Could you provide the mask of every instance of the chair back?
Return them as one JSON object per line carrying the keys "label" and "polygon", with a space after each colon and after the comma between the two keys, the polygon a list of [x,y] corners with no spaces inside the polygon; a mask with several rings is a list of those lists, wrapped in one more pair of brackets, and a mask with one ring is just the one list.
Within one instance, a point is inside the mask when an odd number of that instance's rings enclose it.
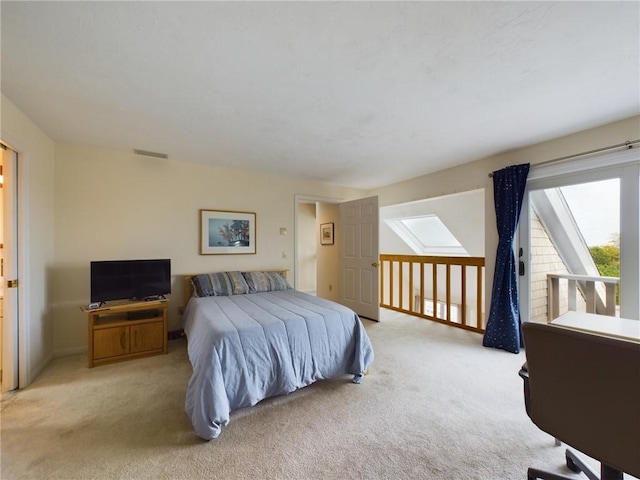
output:
{"label": "chair back", "polygon": [[640,478],[640,343],[628,340],[613,338],[552,325],[527,322],[522,324],[527,362],[529,398],[529,414],[532,420],[539,428],[572,447],[605,464]]}

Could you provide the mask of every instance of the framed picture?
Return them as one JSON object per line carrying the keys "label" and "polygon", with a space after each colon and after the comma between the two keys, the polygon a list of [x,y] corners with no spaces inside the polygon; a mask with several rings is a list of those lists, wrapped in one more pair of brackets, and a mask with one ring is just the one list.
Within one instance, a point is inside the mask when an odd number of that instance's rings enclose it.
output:
{"label": "framed picture", "polygon": [[217,254],[256,254],[256,213],[200,209],[200,255]]}
{"label": "framed picture", "polygon": [[320,225],[320,235],[321,245],[334,245],[334,223],[326,223]]}

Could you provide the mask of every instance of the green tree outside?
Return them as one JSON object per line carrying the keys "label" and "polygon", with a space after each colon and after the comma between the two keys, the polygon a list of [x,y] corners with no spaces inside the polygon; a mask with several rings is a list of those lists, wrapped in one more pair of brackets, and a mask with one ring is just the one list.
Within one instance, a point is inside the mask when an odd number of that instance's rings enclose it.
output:
{"label": "green tree outside", "polygon": [[[589,247],[590,252],[601,276],[612,277],[620,277],[620,260],[619,235],[615,234],[609,244],[605,245]],[[619,283],[616,287],[616,304],[619,305]]]}

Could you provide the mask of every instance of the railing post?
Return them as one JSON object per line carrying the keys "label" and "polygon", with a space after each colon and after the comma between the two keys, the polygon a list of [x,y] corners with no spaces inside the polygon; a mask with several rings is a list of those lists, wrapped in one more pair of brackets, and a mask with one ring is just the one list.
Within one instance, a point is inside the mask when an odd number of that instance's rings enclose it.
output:
{"label": "railing post", "polygon": [[605,314],[609,316],[615,316],[616,310],[616,283],[611,283],[605,282],[606,296]]}
{"label": "railing post", "polygon": [[384,264],[385,266],[385,261],[381,259],[380,260],[380,269],[379,290],[379,303],[381,307],[384,303],[384,287],[385,283],[384,281],[385,273]]}
{"label": "railing post", "polygon": [[596,300],[595,281],[586,281],[585,290],[586,313],[596,313]]}
{"label": "railing post", "polygon": [[569,278],[568,282],[568,310],[572,311],[576,311],[577,307],[577,288],[578,286],[576,280],[570,279]]}
{"label": "railing post", "polygon": [[559,316],[559,278],[552,276],[548,276],[548,303],[547,307],[548,309],[548,317],[547,321],[550,322]]}

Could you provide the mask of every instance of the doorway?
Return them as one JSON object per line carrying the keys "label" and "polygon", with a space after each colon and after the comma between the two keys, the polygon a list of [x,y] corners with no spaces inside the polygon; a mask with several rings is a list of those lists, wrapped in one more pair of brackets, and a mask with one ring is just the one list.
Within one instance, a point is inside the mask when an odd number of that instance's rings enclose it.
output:
{"label": "doorway", "polygon": [[337,245],[320,245],[320,225],[324,223],[333,223],[337,225],[338,217],[338,205],[341,199],[323,197],[295,195],[295,268],[293,282],[294,287],[298,290],[332,300],[337,301],[338,297],[337,278],[337,268],[338,256]]}
{"label": "doorway", "polygon": [[[315,268],[315,293],[318,297],[325,298],[350,307],[360,315],[377,320],[379,308],[377,263],[378,259],[378,209],[377,196],[343,203],[340,199],[295,195],[294,211],[295,225],[295,259],[294,288],[302,291],[314,289],[313,281],[308,279],[308,272]],[[350,217],[344,214],[346,205],[349,211],[354,210],[370,212],[368,220],[361,216],[358,224],[349,224],[352,228],[346,230],[360,233],[350,236],[345,230],[346,220]],[[350,247],[357,247],[358,257],[369,252],[369,256],[365,255],[360,258],[366,265],[355,268],[345,268],[345,259],[350,257]],[[330,241],[320,241],[321,231],[331,230]],[[374,250],[363,248],[367,245],[371,247],[375,245]],[[356,243],[346,240],[359,238]],[[346,272],[358,273],[350,276]],[[358,301],[351,303],[357,297]]]}

